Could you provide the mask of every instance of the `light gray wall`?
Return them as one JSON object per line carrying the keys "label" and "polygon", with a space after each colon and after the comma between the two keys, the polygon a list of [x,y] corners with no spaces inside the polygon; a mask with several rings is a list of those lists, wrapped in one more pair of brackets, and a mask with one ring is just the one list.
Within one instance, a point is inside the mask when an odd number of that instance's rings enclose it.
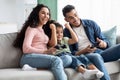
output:
{"label": "light gray wall", "polygon": [[16,1],[14,0],[0,0],[0,22],[15,22],[16,18]]}
{"label": "light gray wall", "polygon": [[24,0],[0,0],[0,23],[13,23],[17,24],[18,30],[22,28],[21,27],[25,21],[27,16],[28,16],[32,9],[35,5],[27,4],[26,4]]}

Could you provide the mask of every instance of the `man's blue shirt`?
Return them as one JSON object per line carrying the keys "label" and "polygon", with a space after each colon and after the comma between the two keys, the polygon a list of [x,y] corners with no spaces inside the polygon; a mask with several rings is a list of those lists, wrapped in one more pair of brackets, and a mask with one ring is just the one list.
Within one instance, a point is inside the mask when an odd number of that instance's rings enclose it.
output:
{"label": "man's blue shirt", "polygon": [[[83,19],[81,21],[80,19],[82,26],[83,24],[83,26],[85,30],[85,32],[90,42],[94,45],[95,45],[96,41],[97,38],[101,39],[107,43],[107,49],[109,47],[109,43],[107,39],[105,39],[107,38],[103,36],[105,35],[103,35],[99,26],[100,25],[95,24],[97,23],[91,20]],[[71,45],[70,44],[70,49],[73,53],[74,55],[75,53],[78,49],[78,43],[75,44]],[[69,30],[65,28],[64,31],[64,36],[66,36],[70,38],[71,36]],[[102,50],[104,49],[100,48],[98,48]],[[71,25],[71,27],[72,27],[72,26]]]}

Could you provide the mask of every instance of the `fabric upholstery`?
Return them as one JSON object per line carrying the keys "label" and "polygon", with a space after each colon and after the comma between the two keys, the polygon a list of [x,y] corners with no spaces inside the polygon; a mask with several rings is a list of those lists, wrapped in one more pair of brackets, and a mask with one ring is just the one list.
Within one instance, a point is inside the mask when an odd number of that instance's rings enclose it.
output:
{"label": "fabric upholstery", "polygon": [[[22,69],[17,67],[19,67],[19,62],[21,57],[21,53],[22,54],[20,50],[13,47],[12,45],[14,38],[15,40],[16,34],[17,33],[9,33],[7,34],[0,34],[0,80],[55,80],[53,75],[51,71],[47,70],[43,70],[31,71],[22,71]],[[120,61],[112,61],[114,62],[109,62],[105,63],[105,65],[107,69],[109,74],[110,74],[111,80],[119,80],[120,78]],[[81,73],[79,73],[74,70],[70,68],[65,68],[65,71],[68,77],[68,80],[86,80],[82,77]],[[120,37],[117,37],[117,40],[120,40]],[[93,77],[95,77],[94,75]]]}
{"label": "fabric upholstery", "polygon": [[117,26],[111,28],[111,29],[104,31],[103,32],[103,33],[108,40],[109,40],[110,44],[108,45],[113,46],[116,44],[116,39],[117,35],[116,37],[117,27],[115,27]]}
{"label": "fabric upholstery", "polygon": [[12,46],[12,44],[16,36],[16,33],[9,33],[5,34],[0,34],[0,68],[9,68],[18,67],[19,65],[19,61],[21,54],[20,50],[17,49]]}

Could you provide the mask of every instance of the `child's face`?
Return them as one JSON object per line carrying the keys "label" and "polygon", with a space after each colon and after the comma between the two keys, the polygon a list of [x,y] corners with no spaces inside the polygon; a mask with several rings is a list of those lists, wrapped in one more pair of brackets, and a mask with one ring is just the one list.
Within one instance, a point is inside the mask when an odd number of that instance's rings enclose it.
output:
{"label": "child's face", "polygon": [[57,27],[56,29],[56,33],[57,39],[58,41],[62,40],[63,36],[63,28],[61,27]]}

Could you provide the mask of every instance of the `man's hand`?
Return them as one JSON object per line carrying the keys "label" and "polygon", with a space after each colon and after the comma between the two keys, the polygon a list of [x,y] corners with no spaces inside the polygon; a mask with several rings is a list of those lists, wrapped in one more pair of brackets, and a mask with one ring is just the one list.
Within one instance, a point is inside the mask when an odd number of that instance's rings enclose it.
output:
{"label": "man's hand", "polygon": [[92,49],[90,45],[88,45],[84,50],[83,48],[85,54],[86,53],[90,53],[94,52],[97,48],[96,47],[92,47]]}
{"label": "man's hand", "polygon": [[107,47],[107,43],[102,40],[98,38],[97,39],[98,44],[99,42],[98,46],[101,48],[106,48]]}
{"label": "man's hand", "polygon": [[87,47],[75,53],[77,55],[86,54],[94,52],[97,48],[95,47],[91,47],[89,44]]}

